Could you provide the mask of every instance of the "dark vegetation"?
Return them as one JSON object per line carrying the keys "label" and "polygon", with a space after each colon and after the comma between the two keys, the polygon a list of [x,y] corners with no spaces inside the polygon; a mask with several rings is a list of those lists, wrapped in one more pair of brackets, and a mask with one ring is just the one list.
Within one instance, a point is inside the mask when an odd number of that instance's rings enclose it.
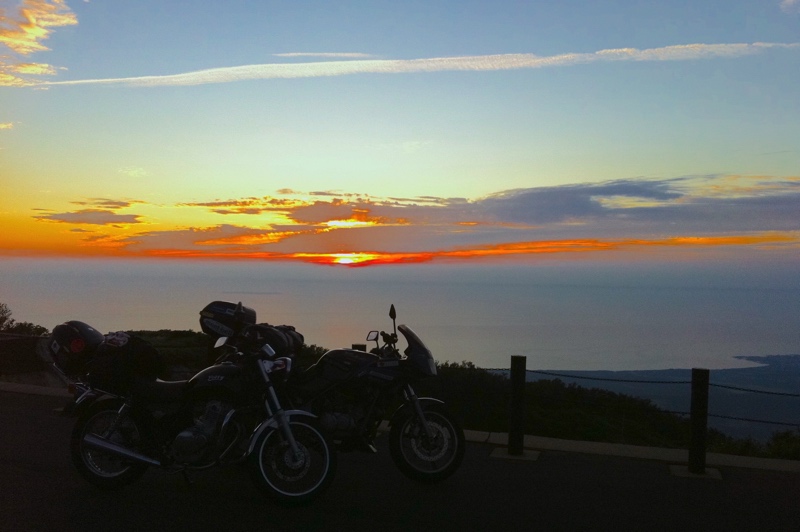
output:
{"label": "dark vegetation", "polygon": [[[555,379],[526,382],[524,414],[526,433],[544,437],[675,448],[688,448],[690,432],[688,419],[662,410],[648,400],[598,389],[586,388]],[[474,366],[471,362],[438,364],[440,378],[422,384],[417,391],[421,395],[430,395],[444,400],[465,429],[507,433],[510,401],[510,383],[505,377]],[[152,344],[162,355],[170,371],[164,378],[186,378],[214,362],[213,340],[205,334],[193,331],[160,330],[156,331],[128,331]],[[767,443],[763,444],[750,439],[736,439],[710,428],[707,439],[709,452],[800,460],[800,431],[782,431],[774,433]],[[296,369],[301,370],[313,364],[327,350],[315,345],[304,345],[295,358]],[[4,341],[0,346],[0,373],[8,373],[12,357],[19,363],[20,354],[3,348]],[[6,313],[0,325],[0,332],[9,332],[3,325],[14,324],[7,307],[0,302],[0,316]],[[32,351],[25,354],[28,361],[36,357]],[[44,369],[44,363],[37,359],[37,367]],[[33,335],[43,334],[34,326]],[[31,364],[25,363],[26,370],[31,372]]]}
{"label": "dark vegetation", "polygon": [[6,304],[0,302],[0,333],[25,335],[36,336],[41,336],[49,334],[49,329],[29,322],[17,322],[11,318],[12,312]]}

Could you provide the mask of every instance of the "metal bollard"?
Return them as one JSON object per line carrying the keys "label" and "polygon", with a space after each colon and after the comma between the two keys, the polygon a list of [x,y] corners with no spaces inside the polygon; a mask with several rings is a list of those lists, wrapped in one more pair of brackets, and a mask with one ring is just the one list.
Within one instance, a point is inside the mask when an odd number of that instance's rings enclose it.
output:
{"label": "metal bollard", "polygon": [[524,395],[526,376],[526,357],[522,356],[511,356],[510,378],[511,384],[511,399],[509,421],[508,444],[508,455],[523,456],[524,438]]}
{"label": "metal bollard", "polygon": [[692,373],[690,419],[691,432],[688,469],[692,474],[704,474],[706,462],[706,449],[709,387],[709,370],[693,368]]}

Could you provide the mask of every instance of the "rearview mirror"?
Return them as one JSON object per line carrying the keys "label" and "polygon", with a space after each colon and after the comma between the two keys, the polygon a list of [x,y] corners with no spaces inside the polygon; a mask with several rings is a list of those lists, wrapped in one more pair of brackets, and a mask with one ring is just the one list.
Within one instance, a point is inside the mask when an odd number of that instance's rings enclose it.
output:
{"label": "rearview mirror", "polygon": [[366,341],[377,341],[379,333],[378,331],[370,331],[367,336]]}
{"label": "rearview mirror", "polygon": [[215,343],[214,348],[218,348],[223,346],[227,343],[228,337],[223,337],[218,338]]}

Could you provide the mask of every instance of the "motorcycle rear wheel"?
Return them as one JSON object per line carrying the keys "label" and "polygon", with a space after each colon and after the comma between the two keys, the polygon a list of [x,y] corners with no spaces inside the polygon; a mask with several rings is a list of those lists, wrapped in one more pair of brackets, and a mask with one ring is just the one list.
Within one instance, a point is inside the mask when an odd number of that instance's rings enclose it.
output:
{"label": "motorcycle rear wheel", "polygon": [[309,502],[321,494],[332,482],[336,468],[336,455],[323,433],[312,423],[306,420],[294,420],[289,422],[291,430],[299,451],[299,456],[295,457],[289,444],[278,428],[269,429],[259,436],[250,457],[251,477],[255,484],[270,497],[283,504],[299,504]]}
{"label": "motorcycle rear wheel", "polygon": [[140,446],[142,438],[139,428],[133,419],[125,415],[118,419],[120,403],[116,401],[102,401],[92,405],[80,416],[73,429],[70,444],[70,452],[73,463],[82,477],[93,485],[106,489],[116,489],[138,480],[149,467],[145,464],[131,462],[108,452],[90,447],[84,443],[84,437],[88,434],[93,434],[109,440],[120,445],[134,449]]}
{"label": "motorcycle rear wheel", "polygon": [[452,475],[459,467],[463,459],[465,448],[465,438],[460,425],[452,418],[443,405],[436,403],[422,405],[428,427],[432,430],[433,438],[428,437],[414,410],[410,407],[401,411],[396,419],[392,420],[390,435],[390,453],[395,464],[402,473],[413,480],[424,483],[433,483],[441,481]]}

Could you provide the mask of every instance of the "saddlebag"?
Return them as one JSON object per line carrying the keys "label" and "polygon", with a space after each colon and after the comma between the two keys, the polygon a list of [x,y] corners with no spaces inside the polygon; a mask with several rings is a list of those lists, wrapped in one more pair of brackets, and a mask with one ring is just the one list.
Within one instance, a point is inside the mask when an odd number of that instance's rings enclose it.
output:
{"label": "saddlebag", "polygon": [[94,387],[109,392],[121,395],[127,393],[135,379],[155,379],[165,370],[165,363],[159,352],[148,342],[138,337],[129,335],[123,332],[117,332],[106,335],[104,341],[98,346],[94,357],[88,362],[87,382]]}
{"label": "saddlebag", "polygon": [[274,326],[269,324],[264,323],[249,326],[244,329],[240,336],[244,343],[243,347],[250,350],[259,349],[265,344],[269,344],[275,352],[277,356],[292,356],[297,354],[304,343],[304,339],[303,335],[296,331],[293,326],[285,325]]}
{"label": "saddlebag", "polygon": [[256,323],[256,313],[254,309],[242,306],[240,311],[237,312],[238,304],[224,301],[215,301],[205,306],[200,313],[200,324],[203,332],[215,338],[233,336],[240,332],[243,328]]}

